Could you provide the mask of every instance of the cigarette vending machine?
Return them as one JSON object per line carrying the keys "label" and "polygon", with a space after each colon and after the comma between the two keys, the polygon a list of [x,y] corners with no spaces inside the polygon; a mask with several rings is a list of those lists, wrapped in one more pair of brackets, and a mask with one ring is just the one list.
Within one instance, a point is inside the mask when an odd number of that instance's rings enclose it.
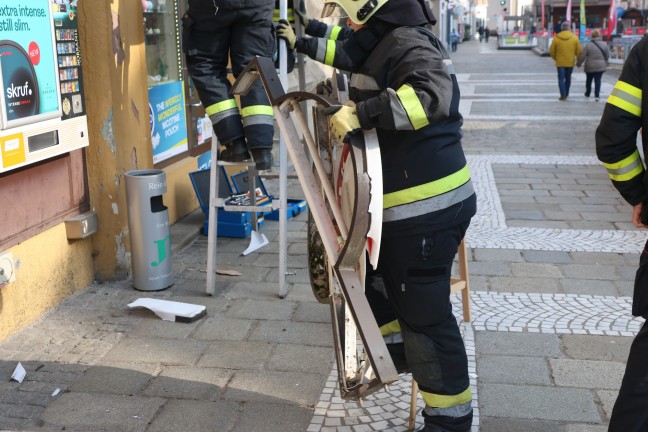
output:
{"label": "cigarette vending machine", "polygon": [[26,3],[13,0],[0,0],[0,81],[2,88],[0,94],[0,173],[9,171],[51,158],[89,145],[79,42],[77,11],[77,0],[30,0]]}

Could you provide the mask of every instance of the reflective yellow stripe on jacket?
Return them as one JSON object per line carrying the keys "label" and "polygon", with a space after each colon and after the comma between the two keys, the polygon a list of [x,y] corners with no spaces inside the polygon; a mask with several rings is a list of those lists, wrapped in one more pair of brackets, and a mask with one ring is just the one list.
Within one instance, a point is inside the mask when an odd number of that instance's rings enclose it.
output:
{"label": "reflective yellow stripe on jacket", "polygon": [[[417,130],[428,125],[429,123],[424,108],[414,90],[410,85],[404,83],[396,92],[406,115],[407,119],[413,130]],[[399,127],[399,124],[403,125],[403,121],[397,121],[397,116],[400,110],[395,110],[392,106],[392,110],[394,113],[394,117],[397,129],[411,129],[408,127]]]}
{"label": "reflective yellow stripe on jacket", "polygon": [[613,105],[638,117],[640,117],[642,112],[641,106],[642,96],[642,90],[625,82],[618,80],[606,103]]}
{"label": "reflective yellow stripe on jacket", "polygon": [[336,48],[336,44],[335,40],[329,40],[321,38],[318,38],[317,47],[315,58],[316,60],[329,66],[332,66],[334,61]]}
{"label": "reflective yellow stripe on jacket", "polygon": [[326,42],[326,52],[323,63],[332,67],[333,63],[335,56],[336,45],[334,40],[329,40],[327,41]]}
{"label": "reflective yellow stripe on jacket", "polygon": [[615,181],[627,181],[632,179],[643,172],[644,169],[638,150],[635,150],[631,155],[618,162],[612,163],[604,163],[610,178]]}
{"label": "reflective yellow stripe on jacket", "polygon": [[452,174],[440,179],[417,186],[383,195],[383,221],[387,222],[401,220],[450,207],[468,198],[475,192],[471,181],[468,167],[466,164],[463,168]]}
{"label": "reflective yellow stripe on jacket", "polygon": [[340,32],[341,32],[342,28],[342,27],[335,25],[329,25],[327,29],[326,33],[324,37],[327,39],[332,40],[337,40]]}

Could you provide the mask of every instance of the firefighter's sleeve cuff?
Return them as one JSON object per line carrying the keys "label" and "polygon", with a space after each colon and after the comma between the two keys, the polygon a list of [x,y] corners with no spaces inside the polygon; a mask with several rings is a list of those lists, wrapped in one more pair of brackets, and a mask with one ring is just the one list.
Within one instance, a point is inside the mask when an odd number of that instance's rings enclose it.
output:
{"label": "firefighter's sleeve cuff", "polygon": [[382,113],[380,102],[378,98],[372,98],[363,102],[359,102],[356,106],[356,111],[360,124],[361,128],[365,130],[372,129],[376,127],[377,121]]}

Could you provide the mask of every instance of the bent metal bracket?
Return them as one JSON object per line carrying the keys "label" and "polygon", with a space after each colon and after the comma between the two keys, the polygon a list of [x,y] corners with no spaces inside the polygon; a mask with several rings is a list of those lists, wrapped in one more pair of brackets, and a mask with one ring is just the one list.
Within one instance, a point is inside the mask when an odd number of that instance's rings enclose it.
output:
{"label": "bent metal bracket", "polygon": [[[327,287],[316,292],[325,293],[318,300],[329,304],[331,310],[335,352],[341,396],[345,399],[360,399],[380,389],[385,385],[398,380],[397,372],[364,293],[365,256],[368,250],[369,260],[375,264],[379,247],[382,204],[382,176],[379,151],[375,130],[354,135],[349,144],[340,143],[330,137],[325,116],[320,112],[325,108],[340,104],[339,93],[333,94],[338,98],[302,91],[285,93],[272,60],[264,57],[257,57],[249,63],[234,84],[232,90],[234,94],[244,95],[257,80],[261,80],[273,108],[274,114],[308,203],[315,233],[317,240],[327,268],[323,280]],[[299,103],[310,100],[314,105],[315,138]],[[331,87],[337,90],[340,75],[335,75]],[[310,258],[312,254],[309,249],[309,267],[313,265]],[[298,131],[298,126],[303,136],[303,142]]]}

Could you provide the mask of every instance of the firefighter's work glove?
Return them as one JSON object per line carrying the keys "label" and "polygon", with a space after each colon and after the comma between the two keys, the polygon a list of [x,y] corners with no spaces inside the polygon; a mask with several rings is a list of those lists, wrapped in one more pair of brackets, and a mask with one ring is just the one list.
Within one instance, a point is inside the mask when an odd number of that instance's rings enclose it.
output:
{"label": "firefighter's work glove", "polygon": [[307,16],[305,11],[300,11],[302,10],[295,9],[295,13],[298,17],[300,21],[304,28],[305,29],[307,28],[310,21],[310,18]]}
{"label": "firefighter's work glove", "polygon": [[348,142],[351,135],[361,131],[361,127],[356,112],[355,106],[341,105],[337,105],[327,108],[324,112],[325,114],[330,116],[329,122],[331,133],[344,142]]}
{"label": "firefighter's work glove", "polygon": [[291,26],[288,21],[282,19],[279,22],[277,28],[277,36],[280,38],[285,40],[287,44],[290,49],[294,49],[296,40],[295,34]]}

